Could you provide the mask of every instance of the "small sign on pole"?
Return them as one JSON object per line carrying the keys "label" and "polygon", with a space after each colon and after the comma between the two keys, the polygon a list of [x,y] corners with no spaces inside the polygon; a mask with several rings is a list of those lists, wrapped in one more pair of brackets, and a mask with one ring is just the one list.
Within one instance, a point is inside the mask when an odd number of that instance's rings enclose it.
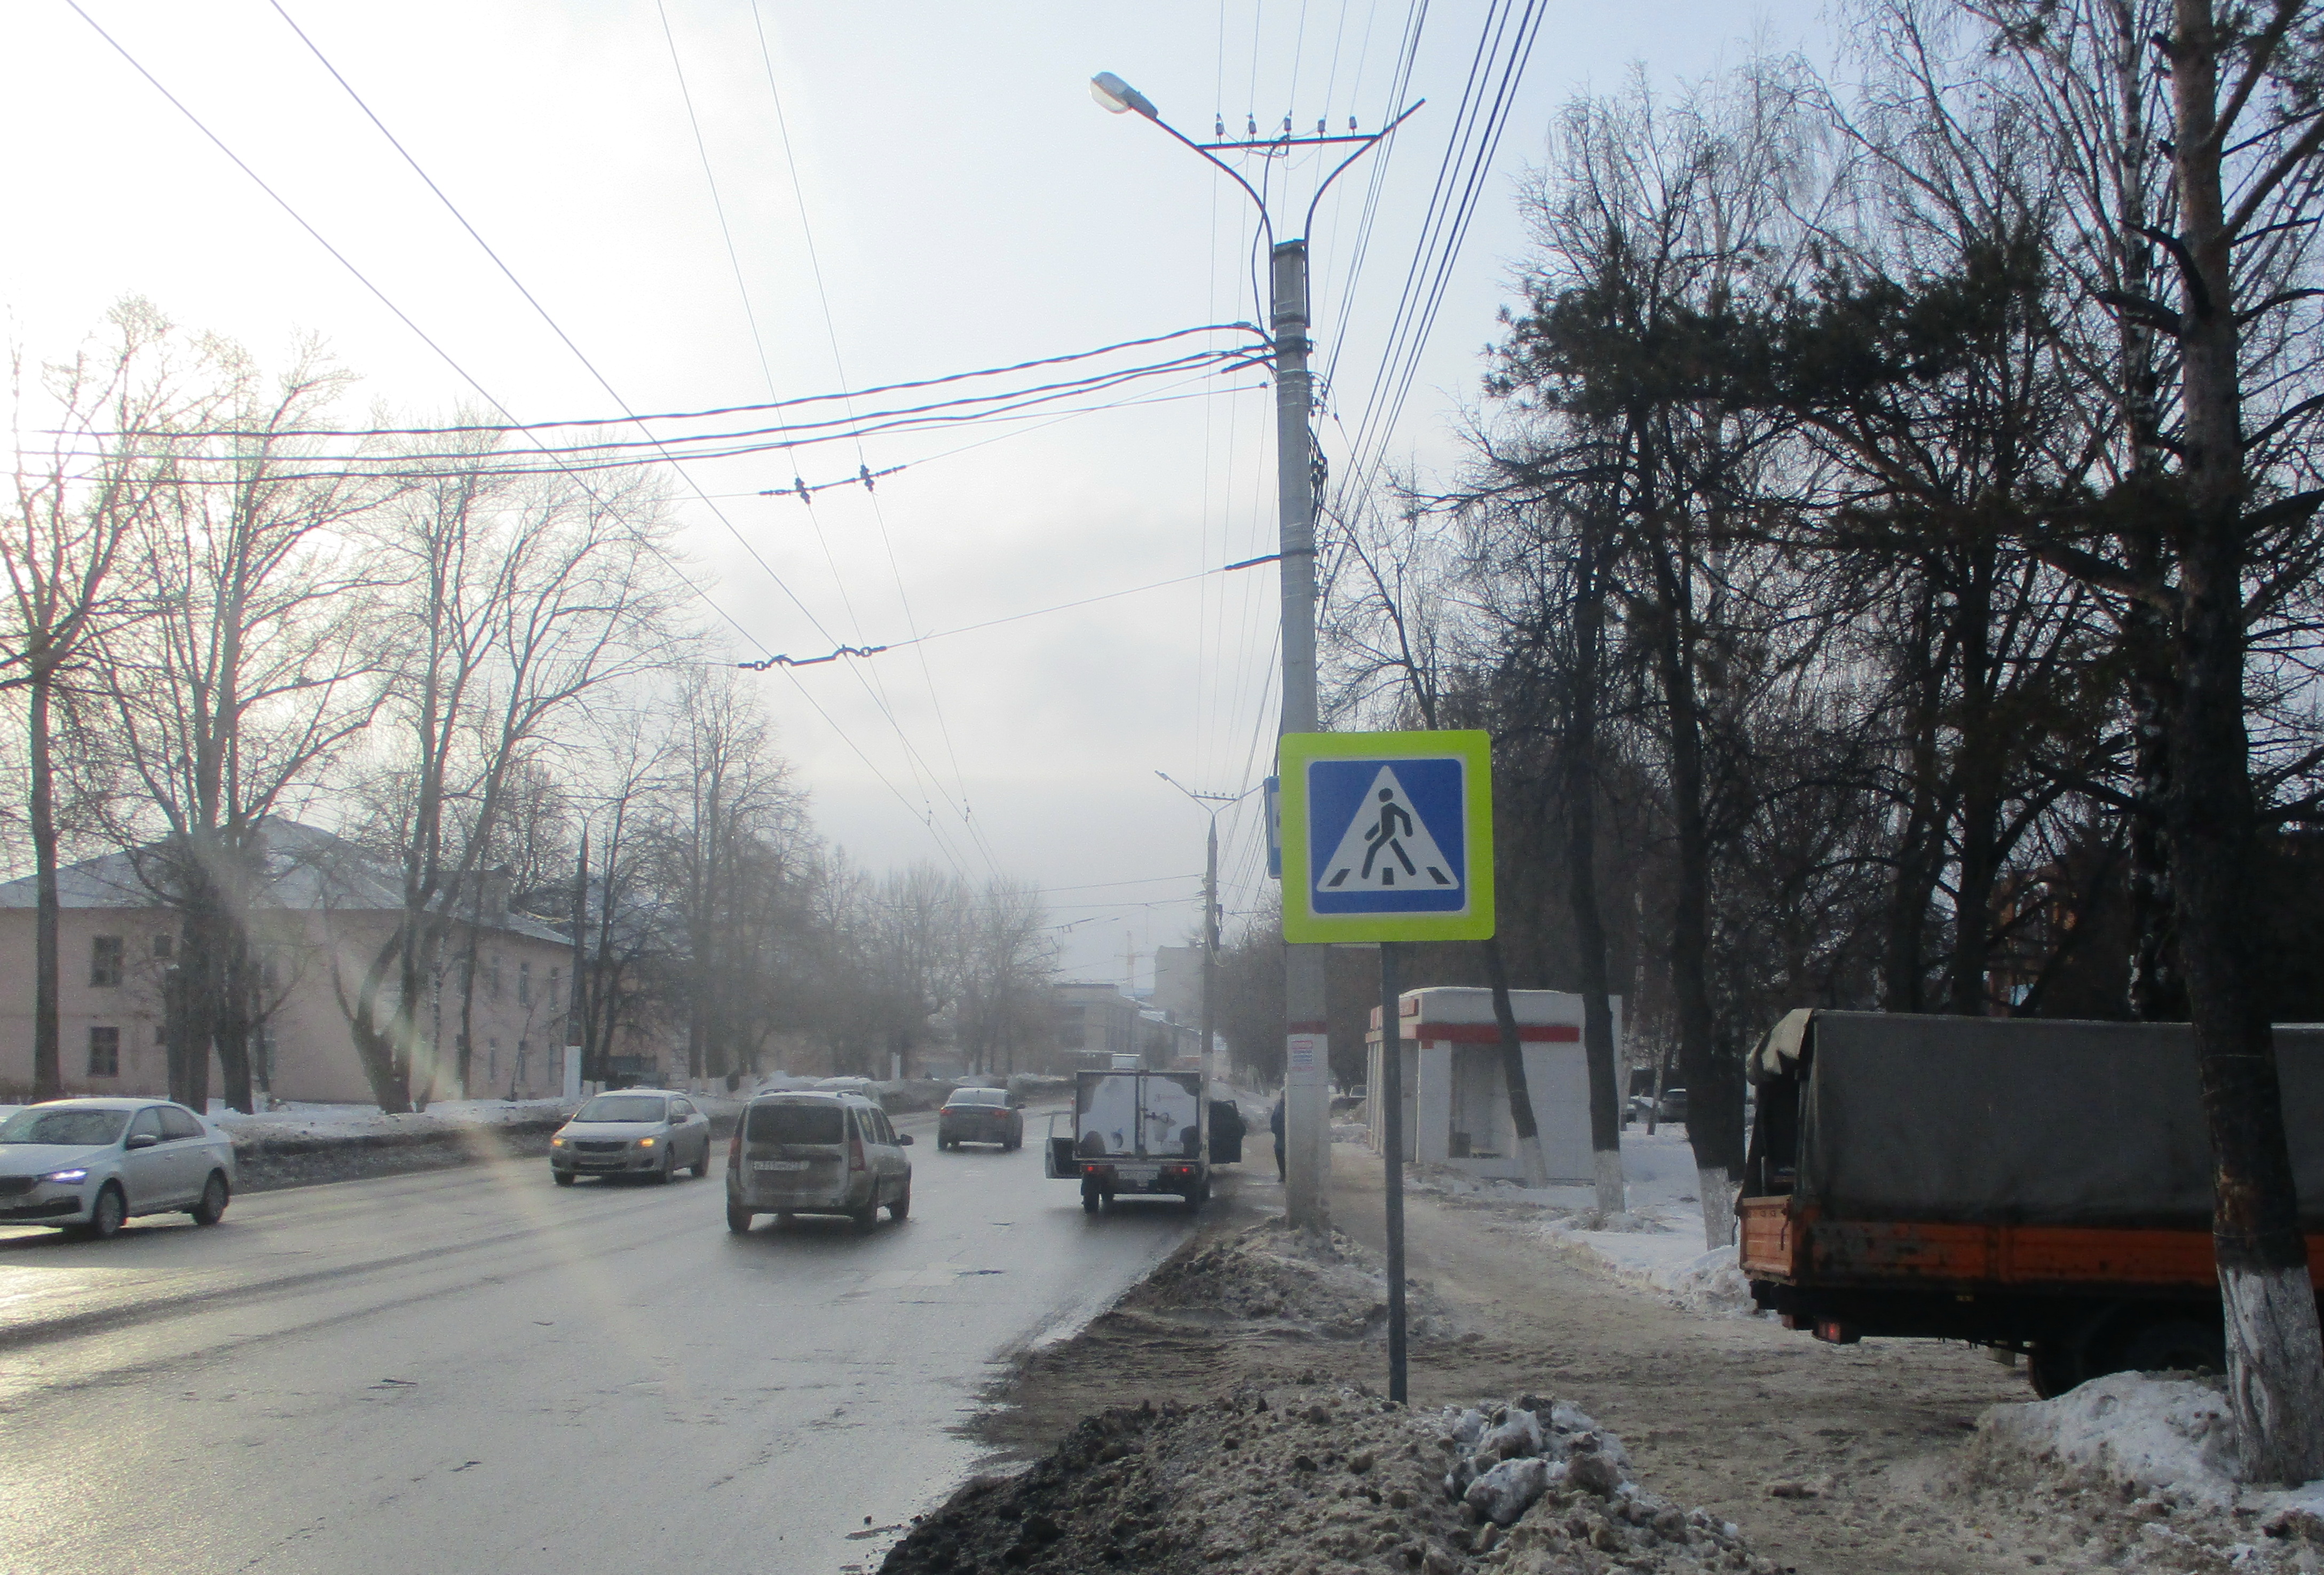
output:
{"label": "small sign on pole", "polygon": [[1283,869],[1281,833],[1280,779],[1271,775],[1263,781],[1265,816],[1268,838],[1268,874],[1271,880],[1281,880]]}
{"label": "small sign on pole", "polygon": [[1494,934],[1490,740],[1482,731],[1285,734],[1279,748],[1284,936],[1294,944],[1485,939]]}

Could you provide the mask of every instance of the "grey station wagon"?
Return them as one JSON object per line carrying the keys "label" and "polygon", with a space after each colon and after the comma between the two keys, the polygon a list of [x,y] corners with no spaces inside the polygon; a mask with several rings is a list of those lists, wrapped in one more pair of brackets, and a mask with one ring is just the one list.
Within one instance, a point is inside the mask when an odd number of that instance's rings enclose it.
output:
{"label": "grey station wagon", "polygon": [[862,1096],[815,1091],[787,1091],[759,1096],[747,1104],[729,1149],[726,1218],[730,1230],[746,1233],[758,1213],[775,1213],[780,1222],[795,1213],[834,1213],[850,1215],[861,1230],[872,1228],[882,1205],[895,1220],[905,1220],[910,1206],[911,1165],[904,1150],[912,1137],[896,1132],[881,1107]]}

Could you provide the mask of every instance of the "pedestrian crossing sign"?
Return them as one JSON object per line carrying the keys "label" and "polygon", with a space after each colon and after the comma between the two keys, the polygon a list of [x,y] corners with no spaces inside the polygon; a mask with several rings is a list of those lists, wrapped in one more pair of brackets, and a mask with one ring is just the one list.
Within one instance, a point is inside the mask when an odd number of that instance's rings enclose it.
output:
{"label": "pedestrian crossing sign", "polygon": [[1296,944],[1482,939],[1494,934],[1489,735],[1480,731],[1284,734],[1279,747],[1284,938]]}

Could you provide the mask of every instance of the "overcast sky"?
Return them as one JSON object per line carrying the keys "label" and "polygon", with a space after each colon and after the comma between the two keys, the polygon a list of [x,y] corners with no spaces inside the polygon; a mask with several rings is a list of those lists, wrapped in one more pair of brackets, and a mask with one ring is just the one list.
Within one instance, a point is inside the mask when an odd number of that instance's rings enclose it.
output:
{"label": "overcast sky", "polygon": [[[1136,116],[1102,114],[1085,88],[1093,71],[1120,72],[1184,132],[1382,124],[1410,4],[1391,0],[1207,0],[1207,4],[745,0],[411,0],[390,7],[290,0],[14,0],[0,11],[0,185],[10,218],[0,277],[9,336],[37,357],[65,353],[125,293],[277,360],[295,332],[318,332],[364,380],[359,401],[430,418],[489,396],[522,420],[612,413],[612,400],[291,29],[293,20],[632,410],[764,401],[959,372],[1253,316],[1250,203],[1225,178]],[[873,867],[925,860],[1034,879],[1048,889],[1070,976],[1123,979],[1123,953],[1181,940],[1197,916],[1203,816],[1153,773],[1231,793],[1266,775],[1274,726],[1277,585],[1272,566],[1206,577],[759,682],[823,832]],[[681,540],[727,658],[892,641],[1177,578],[1274,549],[1271,416],[1261,374],[1126,391],[1202,395],[1077,416],[694,465]],[[1744,38],[1824,51],[1818,0],[1653,0],[1552,6],[1388,454],[1440,466],[1526,243],[1513,196],[1561,104],[1644,65],[1662,81],[1697,76],[1742,53]],[[1321,430],[1335,468],[1361,425],[1488,5],[1434,0],[1406,97],[1429,100],[1390,147],[1368,234],[1362,165],[1325,196],[1313,228],[1316,341],[1337,367]],[[1228,908],[1249,909],[1261,888],[1255,813],[1224,818]],[[141,65],[377,289],[374,294],[137,72]],[[1270,180],[1283,233],[1295,233],[1316,175],[1309,154]],[[874,493],[835,488],[809,506],[757,492],[904,465]]]}

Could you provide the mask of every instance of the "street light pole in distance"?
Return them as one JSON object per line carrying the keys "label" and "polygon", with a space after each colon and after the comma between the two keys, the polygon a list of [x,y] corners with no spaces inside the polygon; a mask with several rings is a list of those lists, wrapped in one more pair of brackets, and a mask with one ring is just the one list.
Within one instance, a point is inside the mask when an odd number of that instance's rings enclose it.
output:
{"label": "street light pole in distance", "polygon": [[[1355,161],[1390,135],[1426,101],[1416,101],[1378,133],[1354,137],[1282,137],[1263,141],[1195,143],[1161,118],[1153,102],[1111,71],[1091,78],[1092,96],[1111,114],[1136,113],[1229,176],[1256,205],[1269,249],[1269,327],[1275,367],[1282,640],[1280,732],[1319,731],[1314,644],[1314,478],[1305,235],[1324,191]],[[1295,1228],[1327,1232],[1330,1222],[1329,1067],[1323,945],[1285,946],[1286,1218]],[[1264,198],[1237,171],[1216,155],[1218,151],[1262,151],[1353,143],[1352,149],[1319,184],[1305,213],[1299,235],[1278,242]]]}
{"label": "street light pole in distance", "polygon": [[1210,1150],[1209,1116],[1216,1027],[1215,1002],[1220,939],[1218,882],[1218,850],[1217,816],[1222,809],[1239,802],[1256,789],[1247,788],[1239,794],[1203,793],[1190,788],[1158,769],[1155,774],[1206,809],[1209,821],[1206,847],[1201,1021],[1201,1094],[1197,1104],[1201,1151],[1207,1159]]}

